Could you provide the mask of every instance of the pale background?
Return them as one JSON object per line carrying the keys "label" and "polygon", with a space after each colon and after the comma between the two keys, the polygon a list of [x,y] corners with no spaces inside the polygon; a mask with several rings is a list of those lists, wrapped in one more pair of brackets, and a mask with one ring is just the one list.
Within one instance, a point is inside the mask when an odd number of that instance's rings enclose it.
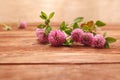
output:
{"label": "pale background", "polygon": [[103,21],[108,23],[119,24],[120,22],[120,0],[0,0],[0,22],[18,22],[20,20],[25,20],[27,22],[38,22],[42,20],[38,18],[41,10],[46,12],[48,13],[53,11],[55,12],[55,16],[52,21],[55,22],[62,22],[62,20],[64,20],[68,22],[70,22],[76,17],[81,16],[85,17],[86,20],[90,20],[92,19],[97,20],[99,19]]}

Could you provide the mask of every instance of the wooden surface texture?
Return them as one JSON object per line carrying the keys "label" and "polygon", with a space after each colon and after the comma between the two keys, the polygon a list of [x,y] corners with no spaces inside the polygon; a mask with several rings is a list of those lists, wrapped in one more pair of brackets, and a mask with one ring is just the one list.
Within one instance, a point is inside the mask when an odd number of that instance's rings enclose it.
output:
{"label": "wooden surface texture", "polygon": [[[89,80],[120,80],[120,26],[118,25],[109,25],[105,27],[100,30],[100,33],[107,31],[108,35],[117,38],[117,42],[111,44],[111,48],[109,49],[97,49],[89,47],[85,47],[77,45],[75,45],[72,47],[53,47],[49,45],[45,45],[38,43],[37,39],[35,34],[36,24],[31,24],[33,25],[29,25],[26,29],[17,29],[16,25],[12,25],[14,26],[12,31],[4,31],[0,25],[0,80]],[[58,25],[53,25],[56,26]]]}

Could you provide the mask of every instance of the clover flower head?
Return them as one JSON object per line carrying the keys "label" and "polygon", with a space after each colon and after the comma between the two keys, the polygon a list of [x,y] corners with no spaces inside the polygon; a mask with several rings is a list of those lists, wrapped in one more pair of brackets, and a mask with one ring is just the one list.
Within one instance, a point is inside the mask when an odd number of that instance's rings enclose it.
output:
{"label": "clover flower head", "polygon": [[92,33],[88,32],[85,32],[82,37],[81,39],[81,43],[85,45],[86,46],[91,46],[93,42],[94,37]]}
{"label": "clover flower head", "polygon": [[83,34],[83,31],[82,30],[78,28],[78,29],[73,30],[71,34],[71,38],[76,42],[81,42],[81,38]]}
{"label": "clover flower head", "polygon": [[102,35],[98,34],[96,35],[95,35],[93,43],[93,46],[97,48],[103,48],[105,44],[106,40],[105,39]]}
{"label": "clover flower head", "polygon": [[23,29],[27,27],[27,23],[25,21],[21,21],[18,27],[18,28]]}
{"label": "clover flower head", "polygon": [[37,36],[40,43],[44,43],[48,42],[48,37],[45,33],[45,31],[46,30],[37,28],[36,31],[36,36]]}
{"label": "clover flower head", "polygon": [[49,41],[52,46],[61,46],[65,41],[66,37],[64,33],[62,31],[58,30],[54,30],[50,32],[48,38]]}

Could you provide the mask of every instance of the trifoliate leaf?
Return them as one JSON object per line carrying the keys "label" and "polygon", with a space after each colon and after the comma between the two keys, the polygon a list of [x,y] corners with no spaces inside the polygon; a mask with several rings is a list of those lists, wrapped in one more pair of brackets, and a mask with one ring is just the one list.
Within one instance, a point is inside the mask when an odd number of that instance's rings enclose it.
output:
{"label": "trifoliate leaf", "polygon": [[49,14],[49,19],[51,19],[53,17],[55,13],[53,12]]}
{"label": "trifoliate leaf", "polygon": [[40,17],[43,19],[47,19],[47,16],[45,12],[41,11],[41,13]]}
{"label": "trifoliate leaf", "polygon": [[99,27],[102,27],[106,25],[104,22],[98,20],[98,22],[97,20],[95,24]]}
{"label": "trifoliate leaf", "polygon": [[52,29],[50,26],[47,26],[45,30],[45,34],[48,35]]}
{"label": "trifoliate leaf", "polygon": [[79,28],[78,23],[74,23],[73,25],[73,29]]}
{"label": "trifoliate leaf", "polygon": [[105,38],[108,43],[111,43],[116,42],[116,39],[112,37],[107,37]]}
{"label": "trifoliate leaf", "polygon": [[83,17],[76,17],[78,18],[74,19],[74,23],[78,23],[83,21]]}

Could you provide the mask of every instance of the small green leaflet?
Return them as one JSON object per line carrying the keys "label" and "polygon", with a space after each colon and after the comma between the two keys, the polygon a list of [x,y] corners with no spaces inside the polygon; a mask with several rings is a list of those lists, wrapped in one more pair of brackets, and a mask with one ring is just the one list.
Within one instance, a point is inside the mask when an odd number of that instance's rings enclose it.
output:
{"label": "small green leaflet", "polygon": [[69,35],[71,35],[72,29],[68,28],[69,29],[65,29],[64,32]]}
{"label": "small green leaflet", "polygon": [[45,34],[48,35],[52,29],[50,26],[47,26],[45,30]]}
{"label": "small green leaflet", "polygon": [[104,48],[110,48],[109,43],[112,43],[116,41],[116,39],[111,37],[107,37],[105,38],[106,40],[106,44],[105,42]]}
{"label": "small green leaflet", "polygon": [[55,13],[53,12],[49,14],[49,19],[51,19],[53,17]]}
{"label": "small green leaflet", "polygon": [[66,21],[63,21],[60,26],[60,30],[63,31],[67,28],[67,26],[65,22]]}
{"label": "small green leaflet", "polygon": [[45,14],[42,10],[41,13],[40,17],[43,19],[47,19],[47,17],[46,12]]}
{"label": "small green leaflet", "polygon": [[66,46],[72,46],[74,42],[73,40],[66,40],[63,45]]}
{"label": "small green leaflet", "polygon": [[78,18],[74,19],[74,23],[77,23],[82,22],[84,18],[82,17],[76,17]]}
{"label": "small green leaflet", "polygon": [[42,24],[41,24],[36,27],[42,29],[46,26]]}
{"label": "small green leaflet", "polygon": [[109,43],[107,41],[104,46],[104,48],[110,48]]}
{"label": "small green leaflet", "polygon": [[70,35],[72,31],[73,30],[69,27],[67,27],[68,25],[64,22],[66,21],[63,21],[60,26],[60,30],[65,32],[66,34]]}
{"label": "small green leaflet", "polygon": [[46,19],[46,17],[41,15],[40,14],[40,18],[45,19]]}
{"label": "small green leaflet", "polygon": [[97,20],[99,21],[96,21],[95,25],[99,26],[97,27],[102,27],[106,25],[104,22]]}
{"label": "small green leaflet", "polygon": [[73,25],[73,29],[79,28],[78,23],[74,23]]}
{"label": "small green leaflet", "polygon": [[112,37],[107,37],[105,38],[108,43],[111,43],[116,42],[116,39]]}

